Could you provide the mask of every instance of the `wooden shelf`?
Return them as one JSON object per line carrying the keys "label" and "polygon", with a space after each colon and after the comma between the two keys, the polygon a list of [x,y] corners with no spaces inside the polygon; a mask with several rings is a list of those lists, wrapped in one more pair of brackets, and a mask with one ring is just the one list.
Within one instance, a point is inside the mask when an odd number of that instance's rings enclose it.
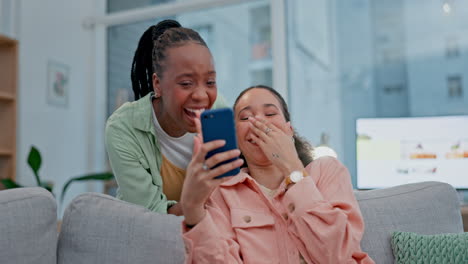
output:
{"label": "wooden shelf", "polygon": [[1,92],[0,90],[0,100],[7,101],[14,101],[15,99],[15,95],[4,92]]}
{"label": "wooden shelf", "polygon": [[8,156],[12,156],[13,154],[14,153],[10,150],[0,149],[0,157]]}
{"label": "wooden shelf", "polygon": [[17,45],[18,43],[18,41],[14,39],[12,39],[2,35],[0,35],[0,45]]}
{"label": "wooden shelf", "polygon": [[17,109],[16,109],[18,65],[18,41],[4,36],[0,35],[0,118],[0,124],[2,124],[2,128],[0,130],[0,177],[6,179],[10,179],[14,180],[16,174],[15,170],[16,164],[16,123]]}

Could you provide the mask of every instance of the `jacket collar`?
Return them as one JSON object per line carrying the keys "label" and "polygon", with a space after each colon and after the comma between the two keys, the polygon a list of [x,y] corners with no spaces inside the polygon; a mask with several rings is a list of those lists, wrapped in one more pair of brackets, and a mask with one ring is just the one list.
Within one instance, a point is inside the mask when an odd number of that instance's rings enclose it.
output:
{"label": "jacket collar", "polygon": [[[240,173],[238,175],[234,176],[230,179],[225,182],[224,182],[219,186],[227,187],[234,186],[238,184],[247,183],[254,187],[254,185],[259,186],[259,185],[255,180],[255,179],[251,177],[248,173],[248,168],[242,168]],[[287,187],[285,181],[283,181],[278,188],[276,192],[275,197],[284,193],[287,189]]]}
{"label": "jacket collar", "polygon": [[152,98],[155,93],[151,92],[145,96],[134,102],[135,106],[133,112],[133,127],[142,131],[146,132],[150,132],[155,134],[155,131],[153,121],[153,117]]}
{"label": "jacket collar", "polygon": [[250,182],[254,181],[254,180],[247,172],[247,170],[243,169],[241,169],[241,172],[237,175],[232,177],[228,180],[222,183],[221,186],[232,186],[245,182],[245,181]]}

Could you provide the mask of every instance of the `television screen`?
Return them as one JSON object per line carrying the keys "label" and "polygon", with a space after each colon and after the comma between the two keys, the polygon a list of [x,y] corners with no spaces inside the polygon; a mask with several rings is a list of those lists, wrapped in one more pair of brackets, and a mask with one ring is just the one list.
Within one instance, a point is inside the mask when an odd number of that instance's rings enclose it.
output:
{"label": "television screen", "polygon": [[439,181],[448,183],[458,189],[468,189],[468,116],[445,116],[441,117],[378,118],[365,118],[357,119],[356,124],[357,137],[356,141],[357,157],[357,187],[361,189],[384,188],[404,184],[423,181]]}

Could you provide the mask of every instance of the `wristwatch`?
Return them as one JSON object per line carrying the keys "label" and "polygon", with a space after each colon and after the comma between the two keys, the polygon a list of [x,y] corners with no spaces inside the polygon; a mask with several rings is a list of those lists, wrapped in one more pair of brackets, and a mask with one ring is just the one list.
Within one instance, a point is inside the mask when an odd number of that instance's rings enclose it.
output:
{"label": "wristwatch", "polygon": [[289,176],[287,176],[285,180],[287,186],[293,183],[297,183],[303,179],[304,177],[308,176],[307,172],[304,170],[300,171],[296,170],[297,171],[293,171]]}

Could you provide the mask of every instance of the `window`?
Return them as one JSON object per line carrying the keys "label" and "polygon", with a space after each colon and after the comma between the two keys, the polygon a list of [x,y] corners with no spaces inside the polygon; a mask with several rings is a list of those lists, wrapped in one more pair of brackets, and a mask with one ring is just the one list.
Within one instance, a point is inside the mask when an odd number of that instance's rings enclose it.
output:
{"label": "window", "polygon": [[138,8],[142,8],[154,5],[164,4],[168,3],[175,2],[175,0],[134,0],[130,1],[126,0],[107,0],[107,12],[109,13],[113,13],[117,12],[130,10]]}
{"label": "window", "polygon": [[448,59],[451,59],[456,58],[460,56],[460,52],[459,48],[458,39],[457,37],[447,37],[446,40],[446,50],[445,54]]}
{"label": "window", "polygon": [[272,71],[270,9],[269,1],[253,1],[246,3],[178,14],[168,17],[159,17],[149,20],[112,26],[107,28],[108,72],[108,116],[124,102],[133,100],[134,96],[131,86],[130,75],[130,70],[133,57],[140,36],[149,26],[167,18],[173,18],[180,22],[183,26],[197,30],[207,43],[214,57],[217,73],[217,80],[219,92],[230,105],[243,89],[255,84],[272,84]]}
{"label": "window", "polygon": [[448,94],[450,98],[459,98],[463,96],[462,78],[458,75],[453,75],[455,76],[451,76],[447,77],[447,82]]}
{"label": "window", "polygon": [[431,0],[422,2],[413,0],[373,1],[352,0],[348,1],[299,0],[287,1],[289,94],[293,122],[299,132],[317,146],[323,133],[329,136],[329,145],[337,151],[339,159],[349,168],[355,182],[356,176],[356,119],[370,117],[418,117],[468,114],[468,98],[463,97],[463,80],[468,79],[468,37],[468,2]]}

